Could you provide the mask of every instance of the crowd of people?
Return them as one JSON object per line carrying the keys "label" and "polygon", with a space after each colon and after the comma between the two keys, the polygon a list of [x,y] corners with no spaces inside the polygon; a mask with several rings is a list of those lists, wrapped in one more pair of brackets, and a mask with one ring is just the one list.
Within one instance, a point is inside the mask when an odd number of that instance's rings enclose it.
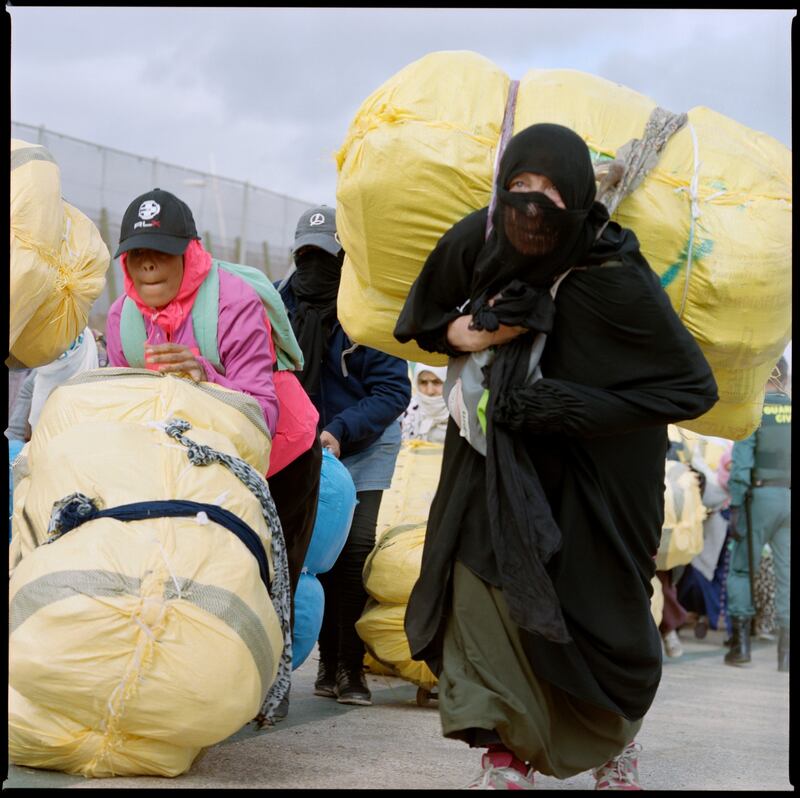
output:
{"label": "crowd of people", "polygon": [[[87,328],[55,363],[32,370],[16,396],[6,432],[12,458],[31,435],[48,394],[76,373],[101,367],[145,368],[243,392],[257,400],[273,442],[267,479],[283,529],[294,593],[315,523],[323,448],[340,460],[355,481],[357,503],[347,540],[332,570],[320,576],[325,598],[314,695],[367,707],[372,701],[364,670],[365,647],[354,628],[367,600],[361,572],[374,543],[382,495],[390,486],[402,439],[444,444],[442,473],[427,525],[420,575],[410,598],[404,623],[413,658],[425,661],[439,679],[438,706],[444,735],[482,751],[472,788],[530,789],[536,772],[562,778],[592,770],[598,789],[638,789],[636,736],[658,691],[663,658],[681,656],[680,629],[726,629],[726,665],[749,663],[753,622],[759,611],[754,587],[761,563],[772,564],[779,671],[789,665],[790,473],[790,400],[784,359],[767,387],[763,424],[746,440],[732,443],[714,466],[693,458],[707,512],[703,550],[687,566],[659,573],[665,601],[659,628],[651,615],[652,582],[662,525],[665,461],[680,454],[668,445],[667,426],[702,416],[717,402],[717,384],[703,353],[679,319],[639,247],[635,232],[612,221],[599,201],[589,149],[577,134],[561,125],[536,124],[512,137],[499,160],[492,204],[463,218],[442,236],[413,284],[395,330],[396,338],[448,359],[448,367],[409,362],[350,340],[336,315],[343,256],[334,207],[311,207],[297,221],[290,276],[271,285],[281,300],[269,307],[246,273],[212,257],[197,234],[191,209],[173,193],[155,187],[132,200],[123,217],[118,250],[125,291],[110,307],[104,332]],[[199,298],[211,286],[218,302],[209,340]],[[289,713],[288,692],[275,720]]]}

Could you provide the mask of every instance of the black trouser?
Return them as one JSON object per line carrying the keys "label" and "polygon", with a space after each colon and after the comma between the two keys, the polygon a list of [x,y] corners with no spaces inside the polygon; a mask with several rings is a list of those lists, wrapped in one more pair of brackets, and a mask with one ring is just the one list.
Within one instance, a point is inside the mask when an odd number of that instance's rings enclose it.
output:
{"label": "black trouser", "polygon": [[318,577],[323,586],[325,597],[324,617],[318,642],[321,660],[332,667],[340,666],[354,668],[362,666],[365,651],[364,644],[356,632],[355,625],[362,613],[368,596],[364,588],[362,574],[364,564],[375,544],[377,519],[383,491],[373,490],[356,493],[358,500],[346,544],[332,569]]}
{"label": "black trouser", "polygon": [[294,596],[312,535],[317,513],[322,457],[322,449],[318,436],[310,449],[291,462],[268,480],[270,490],[283,530],[286,545],[291,589],[291,603],[292,627],[294,616]]}

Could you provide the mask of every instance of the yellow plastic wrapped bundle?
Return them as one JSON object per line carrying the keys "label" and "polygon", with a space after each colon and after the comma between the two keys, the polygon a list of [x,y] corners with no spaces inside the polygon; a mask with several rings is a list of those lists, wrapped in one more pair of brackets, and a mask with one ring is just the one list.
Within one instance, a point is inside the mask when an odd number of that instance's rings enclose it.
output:
{"label": "yellow plastic wrapped bundle", "polygon": [[406,604],[420,572],[422,552],[425,539],[426,523],[397,526],[384,534],[365,562],[363,571],[365,588],[371,597],[384,604]]}
{"label": "yellow plastic wrapped bundle", "polygon": [[687,564],[702,551],[704,542],[703,533],[703,525],[707,512],[702,500],[698,478],[690,469],[688,465],[678,461],[671,460],[666,462],[665,477],[665,511],[660,544],[656,559],[656,568],[665,571],[677,566]]}
{"label": "yellow plastic wrapped bundle", "polygon": [[185,437],[247,462],[261,474],[267,470],[270,440],[251,398],[214,386],[137,370],[102,369],[57,389],[48,400],[27,451],[27,471],[15,493],[10,587],[9,756],[14,764],[98,777],[143,774],[173,777],[187,770],[201,750],[228,737],[256,716],[277,672],[283,639],[280,623],[255,558],[238,536],[203,515],[128,521],[104,518],[89,521],[44,546],[53,503],[79,491],[111,508],[134,502],[180,499],[216,505],[230,511],[254,530],[265,550],[269,573],[272,579],[271,533],[257,497],[223,464],[192,465],[186,447],[166,434],[161,422],[176,416],[192,424]]}
{"label": "yellow plastic wrapped bundle", "polygon": [[[702,106],[688,110],[688,122],[670,138],[654,167],[617,209],[612,218],[636,232],[644,254],[660,278],[677,312],[708,358],[719,386],[720,400],[707,414],[684,425],[697,432],[735,440],[748,436],[759,424],[766,378],[791,337],[791,153],[781,143]],[[338,301],[340,321],[353,340],[411,360],[442,364],[446,359],[394,341],[392,331],[409,289],[437,240],[465,214],[489,204],[494,166],[510,78],[486,58],[473,52],[432,52],[404,68],[369,96],[358,110],[338,155],[337,224],[346,255]],[[641,137],[656,103],[624,86],[575,70],[530,70],[520,80],[514,120],[514,133],[538,122],[561,123],[574,129],[585,139],[597,162],[615,158],[625,144]]]}
{"label": "yellow plastic wrapped bundle", "polygon": [[442,444],[418,440],[407,440],[402,442],[397,458],[390,488],[383,493],[376,528],[376,536],[379,540],[385,531],[402,525],[423,523],[427,521],[431,504],[437,488],[442,464],[443,448]]}
{"label": "yellow plastic wrapped bundle", "polygon": [[65,351],[86,326],[91,306],[104,288],[106,271],[110,262],[110,254],[95,224],[79,210],[61,198],[60,169],[47,149],[21,140],[11,139],[10,264],[9,282],[10,298],[9,357],[6,362],[10,367],[37,367],[53,361]]}

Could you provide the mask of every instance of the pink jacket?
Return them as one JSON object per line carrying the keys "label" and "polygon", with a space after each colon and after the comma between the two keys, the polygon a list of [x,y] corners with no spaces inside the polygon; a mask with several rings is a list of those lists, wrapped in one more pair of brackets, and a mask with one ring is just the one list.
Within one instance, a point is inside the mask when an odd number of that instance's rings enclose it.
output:
{"label": "pink jacket", "polygon": [[[249,395],[257,400],[262,409],[270,434],[274,437],[278,421],[279,407],[273,380],[274,356],[271,352],[271,326],[262,302],[253,288],[236,276],[219,269],[219,301],[218,346],[220,360],[225,368],[225,375],[218,373],[207,359],[197,356],[205,369],[208,381]],[[107,354],[109,366],[128,367],[120,339],[120,316],[125,294],[116,299],[109,310],[106,327]],[[188,315],[175,332],[173,342],[197,349],[197,343],[193,333],[191,315]],[[151,321],[144,317],[146,333],[150,335]]]}

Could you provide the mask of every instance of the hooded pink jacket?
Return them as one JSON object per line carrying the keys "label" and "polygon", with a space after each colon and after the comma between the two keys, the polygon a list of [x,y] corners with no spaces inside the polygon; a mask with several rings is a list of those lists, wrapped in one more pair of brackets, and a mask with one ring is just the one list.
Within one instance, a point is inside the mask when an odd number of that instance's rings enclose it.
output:
{"label": "hooded pink jacket", "polygon": [[[273,380],[274,357],[270,347],[271,326],[262,302],[253,288],[236,276],[219,269],[219,301],[218,346],[220,360],[225,369],[225,375],[218,373],[210,362],[201,356],[196,356],[205,368],[208,381],[249,395],[256,399],[261,407],[271,436],[275,435],[278,417],[278,401]],[[114,301],[109,310],[106,327],[108,366],[129,367],[120,341],[120,320],[122,305],[127,295],[123,294]],[[191,315],[187,315],[173,335],[172,342],[197,349],[198,345],[193,333]],[[146,332],[149,336],[152,324],[148,318],[144,318]]]}

